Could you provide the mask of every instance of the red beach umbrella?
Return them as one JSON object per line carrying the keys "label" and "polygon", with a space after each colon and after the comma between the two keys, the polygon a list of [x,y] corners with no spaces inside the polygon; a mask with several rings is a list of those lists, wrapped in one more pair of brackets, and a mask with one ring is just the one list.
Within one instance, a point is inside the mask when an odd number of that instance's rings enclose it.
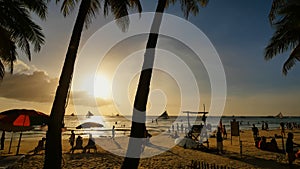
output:
{"label": "red beach umbrella", "polygon": [[[0,113],[0,130],[4,131],[17,132],[21,132],[20,135],[18,144],[17,149],[17,154],[19,153],[19,149],[22,135],[22,131],[28,131],[33,129],[35,125],[43,125],[48,123],[49,116],[43,113],[34,110],[20,109],[11,109],[13,110],[8,110]],[[9,152],[10,152],[11,144],[10,142]]]}
{"label": "red beach umbrella", "polygon": [[20,109],[11,109],[13,110],[8,110],[1,113],[0,114],[0,130],[7,131],[17,132],[22,131],[27,131],[33,129],[33,126],[38,125],[43,125],[48,123],[49,116],[41,112],[39,112],[34,110]]}

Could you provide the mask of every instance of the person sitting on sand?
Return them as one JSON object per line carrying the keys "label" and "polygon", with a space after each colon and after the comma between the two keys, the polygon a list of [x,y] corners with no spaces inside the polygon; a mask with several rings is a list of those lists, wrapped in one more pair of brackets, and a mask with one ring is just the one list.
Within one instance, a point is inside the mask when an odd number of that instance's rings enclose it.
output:
{"label": "person sitting on sand", "polygon": [[262,136],[260,142],[258,144],[258,148],[262,150],[266,150],[267,146],[266,137]]}
{"label": "person sitting on sand", "polygon": [[88,154],[90,151],[90,149],[94,149],[96,151],[97,150],[94,139],[92,136],[92,134],[89,134],[89,138],[88,143],[83,149],[84,154],[88,148]]}
{"label": "person sitting on sand", "polygon": [[74,147],[72,148],[71,149],[72,155],[74,152],[74,150],[79,149],[83,149],[83,141],[81,136],[80,135],[76,138],[76,142]]}
{"label": "person sitting on sand", "polygon": [[44,142],[46,141],[46,138],[43,137],[41,140],[40,139],[37,146],[34,150],[34,154],[37,154],[39,151],[44,150],[45,150]]}

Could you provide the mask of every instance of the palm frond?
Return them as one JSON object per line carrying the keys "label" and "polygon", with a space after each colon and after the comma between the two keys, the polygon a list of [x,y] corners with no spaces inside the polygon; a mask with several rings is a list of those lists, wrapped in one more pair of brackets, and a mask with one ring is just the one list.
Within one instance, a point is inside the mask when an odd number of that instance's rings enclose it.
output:
{"label": "palm frond", "polygon": [[289,57],[284,64],[282,70],[283,74],[286,75],[291,68],[295,65],[297,60],[300,61],[300,46],[299,48],[300,32],[300,2],[297,0],[273,0],[272,6],[270,11],[269,18],[271,25],[273,25],[276,30],[273,35],[268,45],[265,49],[265,59],[268,60],[279,54],[287,51],[292,49],[292,52]]}
{"label": "palm frond", "polygon": [[289,69],[290,70],[296,63],[296,61],[300,61],[300,45],[298,45],[292,52],[289,57],[286,61],[283,66],[282,71],[284,75],[287,75]]}
{"label": "palm frond", "polygon": [[129,0],[130,7],[134,9],[137,9],[140,14],[142,12],[142,8],[141,4],[139,0]]}
{"label": "palm frond", "polygon": [[[4,76],[5,72],[5,65],[7,65],[13,63],[15,60],[16,62],[17,55],[15,43],[11,38],[11,35],[9,31],[0,26],[0,64],[0,80],[2,80]],[[10,65],[10,71],[12,74],[13,69],[12,65],[11,67]]]}
{"label": "palm frond", "polygon": [[96,16],[99,12],[100,7],[101,9],[101,5],[99,1],[100,0],[92,0],[90,6],[90,8],[89,8],[85,22],[85,27],[88,28],[88,27],[91,23],[93,18],[96,18]]}
{"label": "palm frond", "polygon": [[18,0],[21,2],[26,6],[26,8],[38,15],[41,19],[46,19],[47,11],[47,5],[46,5],[48,1],[46,0]]}
{"label": "palm frond", "polygon": [[[29,13],[27,9],[25,8],[19,7],[15,6],[17,7],[10,7],[9,11],[14,14],[14,18],[12,19],[8,19],[6,20],[6,24],[5,26],[10,30],[12,34],[12,38],[15,39],[18,45],[21,49],[25,50],[25,52],[28,56],[30,59],[30,50],[28,51],[29,47],[28,46],[30,42],[34,45],[34,51],[37,52],[41,49],[41,45],[45,44],[44,43],[44,35],[43,35],[41,27],[36,24],[32,21]],[[25,43],[23,42],[28,42],[28,45]],[[20,40],[20,42],[17,41]]]}
{"label": "palm frond", "polygon": [[[191,13],[195,16],[199,13],[199,9],[200,7],[204,7],[208,4],[209,0],[180,0],[181,9],[183,12],[185,18],[188,19],[190,13]],[[166,6],[168,7],[170,3],[173,4],[177,1],[175,0],[168,0]]]}
{"label": "palm frond", "polygon": [[287,1],[288,0],[273,0],[272,4],[269,14],[268,18],[269,16],[269,21],[272,25],[274,22],[273,22],[278,14],[278,12]]}
{"label": "palm frond", "polygon": [[[65,17],[71,13],[74,9],[78,1],[79,0],[63,0],[62,6],[61,7],[61,11]],[[56,4],[57,3],[61,0],[56,0]]]}
{"label": "palm frond", "polygon": [[[0,57],[2,61],[1,62],[2,66],[6,65],[12,62],[16,61],[17,55],[15,42],[11,39],[11,35],[9,31],[0,26]],[[4,71],[4,68],[3,69]],[[12,70],[11,71],[12,73]]]}

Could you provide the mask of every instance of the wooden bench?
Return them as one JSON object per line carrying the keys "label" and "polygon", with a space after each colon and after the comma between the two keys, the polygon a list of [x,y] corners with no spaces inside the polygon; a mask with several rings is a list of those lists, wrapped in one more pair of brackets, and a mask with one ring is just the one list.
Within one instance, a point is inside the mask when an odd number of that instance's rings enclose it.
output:
{"label": "wooden bench", "polygon": [[91,149],[96,153],[97,152],[97,148],[96,145],[87,145],[89,146],[81,147],[83,146],[79,147],[81,146],[76,146],[72,148],[71,148],[70,152],[73,154],[75,150],[82,150],[82,153],[88,152],[89,154]]}

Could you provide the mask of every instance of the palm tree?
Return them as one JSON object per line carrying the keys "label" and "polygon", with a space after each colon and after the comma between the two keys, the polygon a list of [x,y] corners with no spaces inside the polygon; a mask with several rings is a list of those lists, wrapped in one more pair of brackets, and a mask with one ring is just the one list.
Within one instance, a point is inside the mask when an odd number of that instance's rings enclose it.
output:
{"label": "palm tree", "polygon": [[274,26],[276,30],[268,45],[265,49],[265,59],[268,60],[272,59],[275,56],[279,54],[287,51],[292,50],[288,58],[285,62],[282,69],[283,75],[287,75],[288,71],[295,65],[297,60],[300,61],[300,43],[299,45],[300,39],[300,2],[296,0],[273,0],[271,10],[269,15],[269,19],[272,26]]}
{"label": "palm tree", "polygon": [[[46,136],[46,146],[44,168],[47,169],[57,168],[61,168],[62,151],[61,142],[61,128],[62,128],[66,105],[71,82],[74,69],[75,62],[80,41],[81,35],[84,25],[88,26],[94,16],[95,17],[100,8],[100,0],[63,0],[61,10],[64,16],[68,15],[74,9],[76,5],[80,2],[79,10],[77,16],[67,51],[65,61],[62,70],[54,101],[52,107],[50,118],[48,125],[48,130]],[[129,15],[127,11],[128,7],[137,7],[140,13],[141,11],[141,6],[138,0],[105,0],[104,7],[105,8],[104,13],[107,14],[109,7],[113,14],[114,14],[115,18],[118,18]],[[119,26],[121,24],[122,30],[126,30],[128,23],[128,16],[123,19],[119,20]],[[60,0],[56,0],[57,4]]]}
{"label": "palm tree", "polygon": [[[150,87],[150,85],[152,74],[152,70],[155,57],[155,50],[159,33],[159,30],[164,10],[169,4],[174,4],[177,0],[158,0],[155,16],[153,20],[150,32],[146,46],[146,51],[144,55],[144,60],[142,70],[140,76],[137,90],[134,102],[134,106],[132,120],[131,130],[127,153],[121,168],[124,169],[129,169],[138,168],[141,152],[142,154],[142,149],[141,149],[143,142],[141,138],[145,137],[146,128],[145,124],[146,114],[146,109]],[[191,11],[195,16],[199,11],[199,3],[201,7],[207,6],[208,0],[180,0],[182,12],[187,19]]]}
{"label": "palm tree", "polygon": [[0,63],[0,79],[2,80],[4,76],[5,70],[5,65],[9,65],[11,74],[13,71],[13,64],[17,59],[17,48],[18,48],[25,53],[27,57],[31,60],[30,44],[33,44],[35,53],[36,52],[40,51],[41,47],[44,43],[44,35],[42,34],[41,27],[32,21],[30,15],[30,11],[37,15],[42,19],[45,19],[47,11],[46,0],[0,0]]}

